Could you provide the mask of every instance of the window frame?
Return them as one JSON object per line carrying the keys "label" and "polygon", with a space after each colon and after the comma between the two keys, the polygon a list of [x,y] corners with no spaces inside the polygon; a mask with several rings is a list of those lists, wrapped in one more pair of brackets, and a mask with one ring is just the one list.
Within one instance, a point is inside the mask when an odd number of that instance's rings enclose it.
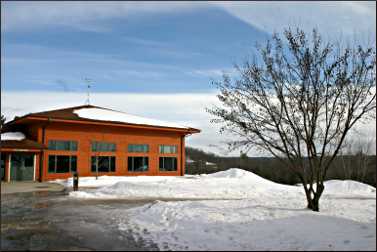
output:
{"label": "window frame", "polygon": [[[128,144],[127,147],[127,152],[130,153],[149,153],[150,150],[149,145],[150,144]],[[141,147],[139,146],[146,147],[146,150],[139,151],[137,150],[130,150],[130,147]]]}
{"label": "window frame", "polygon": [[[178,170],[178,158],[174,156],[160,156],[159,159],[159,165],[158,163],[159,171],[162,172],[177,172]],[[165,167],[165,160],[163,160],[167,158],[169,159],[173,159],[173,168],[175,168],[175,170],[166,170]],[[161,160],[162,158],[162,162],[163,166],[162,164],[163,167],[161,167]],[[162,168],[164,169],[161,169]]]}
{"label": "window frame", "polygon": [[[91,156],[90,165],[90,169],[91,173],[115,173],[116,171],[116,156],[114,155],[93,155]],[[98,169],[98,165],[99,161],[98,158],[100,157],[104,157],[108,158],[108,166],[109,170],[107,171],[99,171]],[[95,169],[93,172],[93,158],[95,158]],[[114,167],[114,169],[111,168]]]}
{"label": "window frame", "polygon": [[[107,152],[112,153],[117,151],[117,144],[115,142],[101,141],[94,140],[90,142],[90,148],[91,152]],[[101,144],[105,144],[106,147],[109,147],[113,145],[114,148],[113,149],[111,148],[103,150],[104,149],[102,149],[98,147],[104,147],[104,145],[101,146]]]}
{"label": "window frame", "polygon": [[[77,172],[77,161],[78,163],[77,155],[65,155],[53,154],[49,154],[48,157],[47,162],[48,160],[47,170],[48,174],[63,174]],[[67,172],[57,172],[57,168],[58,158],[57,158],[58,156],[69,157],[68,161],[69,165],[69,171]],[[50,157],[53,157],[54,159],[54,171],[51,171],[50,168]],[[75,170],[72,170],[72,159],[75,158]]]}
{"label": "window frame", "polygon": [[[74,152],[78,151],[78,141],[76,140],[72,140],[54,139],[49,139],[48,142],[48,146],[47,150],[52,151],[69,151]],[[65,143],[69,143],[69,149],[58,149],[57,146],[57,142]],[[73,148],[74,147],[76,148]]]}
{"label": "window frame", "polygon": [[[178,145],[169,145],[161,144],[163,145],[159,145],[159,153],[162,154],[178,154]],[[174,152],[168,151],[165,150],[166,147],[169,147],[170,151],[172,147],[173,147],[175,151]]]}
{"label": "window frame", "polygon": [[[140,173],[149,172],[149,156],[128,156],[127,159],[127,172],[135,173],[140,172]],[[147,163],[147,170],[137,171],[135,171],[135,164],[134,166],[135,161],[133,160],[136,158],[142,158],[143,166],[145,165],[145,160],[147,160],[146,165]],[[132,170],[130,170],[130,157],[132,160]]]}

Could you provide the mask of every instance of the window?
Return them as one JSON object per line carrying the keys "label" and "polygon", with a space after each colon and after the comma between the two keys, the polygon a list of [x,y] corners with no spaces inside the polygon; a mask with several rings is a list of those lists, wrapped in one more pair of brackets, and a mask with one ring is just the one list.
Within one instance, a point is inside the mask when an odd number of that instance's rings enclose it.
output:
{"label": "window", "polygon": [[91,171],[94,172],[115,172],[115,166],[116,160],[114,156],[92,156],[91,161]]}
{"label": "window", "polygon": [[93,152],[115,152],[116,150],[116,144],[108,142],[103,142],[93,141],[91,145],[91,148]]}
{"label": "window", "polygon": [[175,145],[160,145],[159,148],[159,152],[165,154],[172,154],[177,153],[177,146]]}
{"label": "window", "polygon": [[159,170],[162,171],[177,171],[177,158],[175,157],[160,157],[159,160]]}
{"label": "window", "polygon": [[48,162],[48,172],[51,173],[66,173],[73,172],[77,171],[77,158],[76,156],[58,155],[49,155]]}
{"label": "window", "polygon": [[128,157],[128,171],[133,172],[143,172],[148,171],[148,161],[149,161],[148,157]]}
{"label": "window", "polygon": [[128,147],[128,152],[137,152],[148,153],[149,151],[149,145],[145,144],[129,144]]}
{"label": "window", "polygon": [[77,151],[77,141],[72,141],[54,140],[49,140],[48,145],[48,149],[53,150],[60,150],[73,151]]}

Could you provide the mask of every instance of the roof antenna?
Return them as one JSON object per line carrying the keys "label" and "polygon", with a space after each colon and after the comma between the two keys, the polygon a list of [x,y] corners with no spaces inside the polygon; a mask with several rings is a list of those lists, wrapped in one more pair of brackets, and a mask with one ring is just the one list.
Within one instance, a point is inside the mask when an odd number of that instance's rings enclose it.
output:
{"label": "roof antenna", "polygon": [[90,105],[90,93],[91,83],[94,82],[90,79],[88,78],[86,78],[84,79],[87,84],[87,98],[85,103],[86,105]]}

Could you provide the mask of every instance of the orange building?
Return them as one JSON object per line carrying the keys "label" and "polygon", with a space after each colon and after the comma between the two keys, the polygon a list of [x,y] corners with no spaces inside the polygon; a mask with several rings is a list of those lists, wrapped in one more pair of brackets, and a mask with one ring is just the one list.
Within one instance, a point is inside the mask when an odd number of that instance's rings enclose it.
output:
{"label": "orange building", "polygon": [[107,175],[132,176],[136,175],[183,176],[185,171],[185,136],[200,132],[200,130],[172,123],[140,117],[109,109],[90,105],[80,106],[37,113],[33,113],[18,117],[4,125],[1,136],[1,160],[2,180],[8,181],[19,180],[35,180],[42,181],[72,177],[72,173],[76,172],[81,176],[98,176]]}

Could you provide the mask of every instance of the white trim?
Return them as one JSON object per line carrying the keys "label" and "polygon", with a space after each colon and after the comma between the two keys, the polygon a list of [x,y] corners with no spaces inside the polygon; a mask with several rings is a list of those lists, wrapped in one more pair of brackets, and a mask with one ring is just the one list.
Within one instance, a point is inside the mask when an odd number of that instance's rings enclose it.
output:
{"label": "white trim", "polygon": [[9,154],[9,159],[8,174],[8,182],[10,182],[10,178],[11,168],[11,158],[12,154]]}
{"label": "white trim", "polygon": [[33,172],[33,181],[37,180],[36,179],[36,154],[34,154],[34,163],[33,167],[34,171]]}

